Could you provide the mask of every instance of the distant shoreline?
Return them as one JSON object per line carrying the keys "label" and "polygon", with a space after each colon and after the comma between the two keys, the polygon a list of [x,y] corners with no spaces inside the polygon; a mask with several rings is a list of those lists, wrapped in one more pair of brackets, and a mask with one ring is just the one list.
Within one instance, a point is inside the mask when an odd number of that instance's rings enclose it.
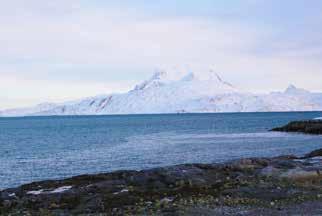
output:
{"label": "distant shoreline", "polygon": [[[151,113],[131,114],[103,114],[83,115],[36,115],[16,116],[1,116],[0,114],[0,119],[11,118],[36,118],[61,117],[72,117],[70,118],[77,117],[108,117],[137,116],[162,116],[167,115],[171,116],[178,115],[208,115],[237,114],[259,114],[272,113],[276,114],[291,113],[318,113],[322,114],[322,110],[317,110],[315,111],[281,111],[261,112],[205,112],[179,113],[181,112],[175,113]],[[321,116],[317,116],[315,117],[319,117]]]}

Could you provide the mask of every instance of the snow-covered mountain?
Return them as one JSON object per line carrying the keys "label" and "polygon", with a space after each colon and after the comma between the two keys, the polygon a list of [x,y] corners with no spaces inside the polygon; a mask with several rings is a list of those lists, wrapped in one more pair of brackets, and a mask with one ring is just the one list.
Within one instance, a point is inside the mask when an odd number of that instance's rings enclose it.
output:
{"label": "snow-covered mountain", "polygon": [[208,78],[204,80],[198,79],[193,73],[189,73],[179,79],[170,79],[167,73],[163,71],[158,71],[151,78],[138,85],[132,90],[126,93],[120,94],[114,94],[92,97],[81,100],[58,104],[42,104],[29,108],[13,109],[0,112],[0,116],[32,116],[37,115],[41,116],[48,115],[89,115],[122,114],[183,113],[220,112],[254,112],[277,111],[311,111],[322,110],[322,93],[312,93],[303,89],[297,88],[291,84],[284,92],[275,92],[267,94],[254,94],[242,91],[235,87],[230,83],[224,80],[217,74],[210,70]]}

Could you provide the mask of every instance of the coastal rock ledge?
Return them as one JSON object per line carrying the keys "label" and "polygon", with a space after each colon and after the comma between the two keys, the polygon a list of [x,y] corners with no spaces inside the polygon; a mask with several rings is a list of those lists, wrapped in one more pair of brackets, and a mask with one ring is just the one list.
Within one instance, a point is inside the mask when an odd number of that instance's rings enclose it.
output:
{"label": "coastal rock ledge", "polygon": [[272,129],[271,131],[288,132],[297,132],[311,134],[316,134],[321,135],[322,133],[322,120],[310,120],[306,121],[293,121],[284,126]]}
{"label": "coastal rock ledge", "polygon": [[61,180],[56,180],[37,182],[10,189],[0,191],[0,215],[134,215],[237,215],[295,215],[322,215],[322,150],[320,150],[301,158],[293,156],[283,156],[271,158],[252,158],[236,160],[222,164],[191,164],[179,165],[140,171],[119,171],[110,173],[93,175],[84,175]]}

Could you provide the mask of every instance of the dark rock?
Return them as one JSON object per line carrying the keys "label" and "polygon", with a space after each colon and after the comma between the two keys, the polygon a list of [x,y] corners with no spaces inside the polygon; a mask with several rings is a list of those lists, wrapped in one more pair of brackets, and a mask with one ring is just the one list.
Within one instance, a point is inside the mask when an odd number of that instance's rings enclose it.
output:
{"label": "dark rock", "polygon": [[282,169],[292,169],[296,167],[296,164],[291,160],[274,160],[272,163],[272,164],[275,168]]}
{"label": "dark rock", "polygon": [[305,155],[303,158],[310,158],[320,156],[322,156],[322,149],[317,149],[319,150],[315,150]]}
{"label": "dark rock", "polygon": [[12,203],[10,200],[3,200],[2,205],[4,208],[10,208]]}
{"label": "dark rock", "polygon": [[291,122],[284,126],[276,128],[274,128],[270,131],[289,132],[297,132],[311,134],[322,134],[322,120],[310,120],[306,121],[295,121]]}

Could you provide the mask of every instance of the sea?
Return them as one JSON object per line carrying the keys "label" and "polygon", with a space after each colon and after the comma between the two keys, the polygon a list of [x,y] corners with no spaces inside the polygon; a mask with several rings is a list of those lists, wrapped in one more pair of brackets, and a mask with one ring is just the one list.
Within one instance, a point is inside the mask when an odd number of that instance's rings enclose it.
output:
{"label": "sea", "polygon": [[282,113],[228,113],[206,114],[176,114],[142,115],[83,116],[22,117],[10,118],[0,118],[0,189],[9,188],[32,182],[51,179],[61,179],[77,175],[103,173],[118,170],[139,170],[188,163],[219,163],[246,157],[267,157],[292,154],[301,155],[322,147],[322,136],[291,133],[269,132],[271,128],[284,125],[290,121],[296,120],[311,119],[322,116],[322,112],[284,112]]}

